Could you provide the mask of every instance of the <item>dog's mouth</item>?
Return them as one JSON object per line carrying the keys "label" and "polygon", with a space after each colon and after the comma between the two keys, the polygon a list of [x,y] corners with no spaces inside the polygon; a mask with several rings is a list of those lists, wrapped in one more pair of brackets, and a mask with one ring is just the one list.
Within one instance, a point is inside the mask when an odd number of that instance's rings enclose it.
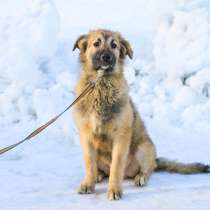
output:
{"label": "dog's mouth", "polygon": [[116,59],[113,53],[107,50],[102,50],[104,51],[98,51],[93,57],[93,61],[92,59],[94,71],[95,70],[97,71],[100,70],[104,71],[104,75],[105,74],[109,73],[113,71],[116,63]]}
{"label": "dog's mouth", "polygon": [[106,70],[110,68],[110,65],[107,65],[99,67],[103,70]]}
{"label": "dog's mouth", "polygon": [[109,72],[113,71],[114,67],[113,65],[100,65],[96,66],[95,70],[98,70],[96,71],[101,70],[105,72]]}

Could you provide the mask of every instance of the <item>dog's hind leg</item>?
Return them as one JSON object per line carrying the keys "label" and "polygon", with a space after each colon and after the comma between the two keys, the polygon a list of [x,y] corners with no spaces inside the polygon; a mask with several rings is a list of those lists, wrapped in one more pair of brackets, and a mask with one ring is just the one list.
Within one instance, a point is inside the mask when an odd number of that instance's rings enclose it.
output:
{"label": "dog's hind leg", "polygon": [[153,144],[149,141],[145,141],[138,146],[138,149],[136,153],[136,159],[138,160],[139,164],[139,171],[134,178],[134,182],[136,186],[142,186],[146,185],[151,175],[156,167],[156,163],[155,159],[156,157],[155,148]]}
{"label": "dog's hind leg", "polygon": [[99,168],[98,170],[96,182],[98,183],[102,182],[105,177],[107,177],[107,175],[105,174],[106,173],[101,170]]}

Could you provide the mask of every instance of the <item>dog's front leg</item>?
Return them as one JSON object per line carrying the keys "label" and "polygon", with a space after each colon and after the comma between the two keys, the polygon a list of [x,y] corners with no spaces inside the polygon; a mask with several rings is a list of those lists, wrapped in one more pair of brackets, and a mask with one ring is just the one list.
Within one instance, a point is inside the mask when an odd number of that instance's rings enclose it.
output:
{"label": "dog's front leg", "polygon": [[85,163],[85,177],[79,188],[78,192],[81,194],[86,194],[93,193],[95,189],[95,186],[97,174],[97,152],[88,138],[82,135],[81,134],[80,138],[83,150],[83,154]]}
{"label": "dog's front leg", "polygon": [[127,160],[127,157],[129,148],[129,144],[131,136],[129,131],[123,135],[118,136],[114,141],[112,155],[112,161],[110,170],[109,185],[108,189],[108,193],[107,195],[109,200],[117,200],[121,198],[122,194],[122,187],[121,187],[124,176],[124,172]]}

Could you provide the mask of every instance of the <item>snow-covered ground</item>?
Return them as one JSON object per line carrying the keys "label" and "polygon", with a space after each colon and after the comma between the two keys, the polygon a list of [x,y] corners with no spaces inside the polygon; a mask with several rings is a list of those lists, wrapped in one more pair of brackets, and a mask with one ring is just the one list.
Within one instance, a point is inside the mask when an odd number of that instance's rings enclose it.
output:
{"label": "snow-covered ground", "polygon": [[[133,47],[135,54],[133,61],[128,61],[125,70],[125,74],[130,86],[130,93],[145,122],[147,128],[157,148],[158,155],[186,162],[199,161],[210,164],[210,2],[206,0],[135,0],[127,1],[117,0],[113,1],[101,0],[71,0],[0,0],[0,148],[16,142],[25,136],[31,131],[65,108],[74,98],[74,88],[79,73],[78,52],[72,52],[72,47],[77,36],[95,28],[107,28],[119,31],[129,40]],[[69,111],[57,122],[31,141],[5,154],[0,157],[0,210],[24,210],[37,209],[41,210],[80,209],[157,209],[166,210],[170,209],[205,210],[210,209],[210,174],[184,176],[175,174],[156,173],[152,176],[148,186],[140,189],[134,186],[132,181],[124,181],[124,195],[122,200],[118,202],[107,202],[106,197],[107,181],[97,186],[96,194],[85,196],[77,195],[76,190],[84,174],[84,169],[77,131]]]}

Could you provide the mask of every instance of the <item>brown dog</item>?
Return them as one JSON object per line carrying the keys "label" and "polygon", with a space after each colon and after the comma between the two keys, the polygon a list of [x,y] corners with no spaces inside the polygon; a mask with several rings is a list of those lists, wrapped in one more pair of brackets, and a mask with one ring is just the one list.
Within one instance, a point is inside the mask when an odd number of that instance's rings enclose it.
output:
{"label": "brown dog", "polygon": [[76,88],[76,94],[78,95],[82,92],[89,82],[98,79],[93,92],[83,98],[75,107],[75,118],[80,134],[80,139],[83,149],[86,173],[84,180],[80,186],[79,193],[90,193],[94,192],[96,182],[102,180],[104,176],[109,176],[108,199],[113,200],[121,198],[122,192],[121,184],[124,178],[134,178],[136,186],[142,186],[146,184],[150,176],[154,170],[163,170],[188,174],[190,173],[209,172],[209,166],[197,163],[189,164],[185,164],[177,163],[163,159],[156,159],[156,153],[155,148],[133,103],[128,94],[128,86],[123,74],[123,64],[127,54],[131,59],[134,54],[130,45],[119,33],[106,30],[95,30],[79,37],[74,46],[73,50],[80,49],[81,75]]}

